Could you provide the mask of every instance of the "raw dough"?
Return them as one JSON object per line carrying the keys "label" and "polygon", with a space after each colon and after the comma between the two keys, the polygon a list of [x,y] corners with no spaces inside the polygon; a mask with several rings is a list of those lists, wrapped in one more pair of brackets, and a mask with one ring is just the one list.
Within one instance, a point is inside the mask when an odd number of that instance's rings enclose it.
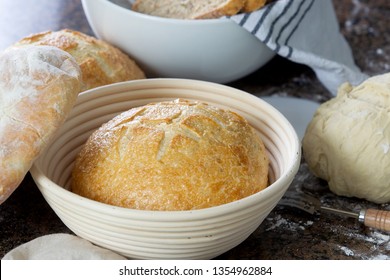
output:
{"label": "raw dough", "polygon": [[348,82],[340,87],[337,96],[320,106],[308,126],[302,143],[304,156],[312,172],[317,176],[328,181],[330,190],[338,195],[362,198],[377,203],[385,203],[390,202],[390,79],[390,73],[372,77],[354,88]]}

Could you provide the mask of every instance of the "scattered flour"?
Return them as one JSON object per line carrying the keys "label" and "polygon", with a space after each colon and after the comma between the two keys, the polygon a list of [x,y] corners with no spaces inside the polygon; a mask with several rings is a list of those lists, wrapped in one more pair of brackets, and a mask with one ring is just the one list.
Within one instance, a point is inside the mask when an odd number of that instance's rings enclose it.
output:
{"label": "scattered flour", "polygon": [[[390,260],[390,235],[383,232],[373,231],[362,232],[358,231],[356,232],[352,231],[348,233],[343,232],[342,235],[347,235],[348,239],[352,240],[353,239],[358,240],[365,244],[371,253],[367,255],[367,251],[362,252],[358,249],[341,245],[335,245],[336,249],[338,249],[343,252],[346,256],[353,257],[357,259],[380,260]],[[310,220],[303,222],[295,222],[285,218],[284,218],[279,214],[272,217],[268,217],[267,220],[269,222],[269,226],[264,230],[270,231],[280,227],[287,230],[296,232],[299,231],[304,230],[308,227],[312,226],[314,222]],[[331,230],[336,234],[340,234],[340,232],[336,227]]]}
{"label": "scattered flour", "polygon": [[[383,233],[374,231],[366,235],[362,233],[353,233],[349,234],[350,238],[358,239],[371,244],[370,251],[371,249],[372,254],[367,256],[366,251],[364,254],[356,251],[354,251],[350,248],[343,246],[338,246],[340,250],[341,250],[348,256],[353,256],[364,259],[377,260],[390,260],[390,235]],[[388,252],[388,254],[383,253],[383,251]]]}
{"label": "scattered flour", "polygon": [[276,215],[275,217],[271,218],[267,218],[268,221],[272,222],[271,226],[266,229],[266,231],[269,231],[282,226],[292,231],[303,230],[308,226],[311,226],[313,223],[313,221],[307,221],[303,223],[297,223],[293,222],[281,217],[281,215]]}
{"label": "scattered flour", "polygon": [[345,254],[345,255],[349,256],[353,256],[355,255],[353,251],[347,247],[343,246],[338,246]]}

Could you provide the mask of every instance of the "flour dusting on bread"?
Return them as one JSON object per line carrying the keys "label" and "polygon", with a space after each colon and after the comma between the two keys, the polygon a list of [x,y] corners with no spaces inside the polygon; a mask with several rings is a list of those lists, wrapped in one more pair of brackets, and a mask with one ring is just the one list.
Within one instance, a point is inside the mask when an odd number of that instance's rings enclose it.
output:
{"label": "flour dusting on bread", "polygon": [[0,204],[5,201],[18,186],[30,168],[33,162],[49,142],[57,129],[61,126],[74,104],[80,90],[81,80],[81,72],[79,66],[71,55],[55,47],[43,46],[27,46],[18,48],[10,48],[0,54],[0,71],[1,75],[0,84]]}
{"label": "flour dusting on bread", "polygon": [[108,204],[135,209],[173,211],[207,208],[231,202],[251,195],[267,187],[268,183],[268,167],[269,161],[262,141],[256,132],[243,117],[231,111],[222,109],[200,102],[178,99],[171,101],[159,102],[128,110],[105,124],[91,135],[76,159],[72,176],[72,191],[82,196]]}
{"label": "flour dusting on bread", "polygon": [[146,78],[143,71],[133,59],[119,49],[104,41],[77,31],[68,29],[64,29],[57,31],[50,31],[33,34],[18,41],[13,47],[31,45],[44,45],[56,47],[65,51],[74,57],[76,61],[79,65],[82,72],[82,82],[81,92],[96,87],[119,82]]}

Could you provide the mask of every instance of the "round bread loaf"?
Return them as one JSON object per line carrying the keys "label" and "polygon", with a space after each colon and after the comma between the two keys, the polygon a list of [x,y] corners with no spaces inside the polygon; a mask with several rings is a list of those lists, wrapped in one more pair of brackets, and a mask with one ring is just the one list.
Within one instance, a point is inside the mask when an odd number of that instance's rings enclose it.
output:
{"label": "round bread loaf", "polygon": [[33,162],[40,154],[43,149],[50,141],[55,131],[61,126],[74,104],[79,93],[81,81],[81,73],[78,65],[72,56],[58,48],[46,46],[28,46],[21,48],[11,48],[0,54],[0,71],[1,75],[0,82],[0,204],[4,202],[18,186],[30,168]]}
{"label": "round bread loaf", "polygon": [[82,73],[83,83],[81,89],[83,91],[100,86],[117,82],[139,79],[145,78],[145,74],[135,62],[120,50],[103,41],[79,32],[67,29],[54,32],[50,31],[31,35],[17,42],[14,46],[29,45],[45,45],[54,46],[67,52],[75,58],[81,69]]}
{"label": "round bread loaf", "polygon": [[264,145],[258,134],[244,118],[233,112],[217,108],[204,103],[177,99],[172,101],[151,104],[131,109],[114,118],[92,134],[76,158],[72,176],[72,191],[82,196],[108,204],[134,209],[151,210],[187,210],[205,208],[231,202],[251,195],[267,187],[268,183],[268,166],[269,162]]}

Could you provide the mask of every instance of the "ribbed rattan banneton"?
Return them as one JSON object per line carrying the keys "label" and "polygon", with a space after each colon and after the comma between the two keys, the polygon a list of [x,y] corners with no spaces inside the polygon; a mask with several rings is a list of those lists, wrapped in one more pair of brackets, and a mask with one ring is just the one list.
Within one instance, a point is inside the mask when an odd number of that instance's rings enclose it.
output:
{"label": "ribbed rattan banneton", "polygon": [[[274,108],[260,99],[247,93],[227,86],[206,82],[181,79],[148,79],[115,84],[95,89],[82,93],[68,119],[58,133],[55,139],[33,166],[31,173],[43,196],[62,221],[76,234],[98,245],[112,250],[129,258],[144,259],[209,259],[217,256],[240,244],[258,227],[275,206],[288,188],[298,170],[301,155],[300,142],[291,124]],[[90,200],[79,196],[68,190],[70,183],[70,175],[75,157],[90,134],[102,124],[122,112],[131,108],[149,103],[177,98],[198,100],[235,111],[245,117],[262,137],[270,159],[270,185],[265,190],[235,202],[215,207],[190,211],[145,211],[116,207]]]}

